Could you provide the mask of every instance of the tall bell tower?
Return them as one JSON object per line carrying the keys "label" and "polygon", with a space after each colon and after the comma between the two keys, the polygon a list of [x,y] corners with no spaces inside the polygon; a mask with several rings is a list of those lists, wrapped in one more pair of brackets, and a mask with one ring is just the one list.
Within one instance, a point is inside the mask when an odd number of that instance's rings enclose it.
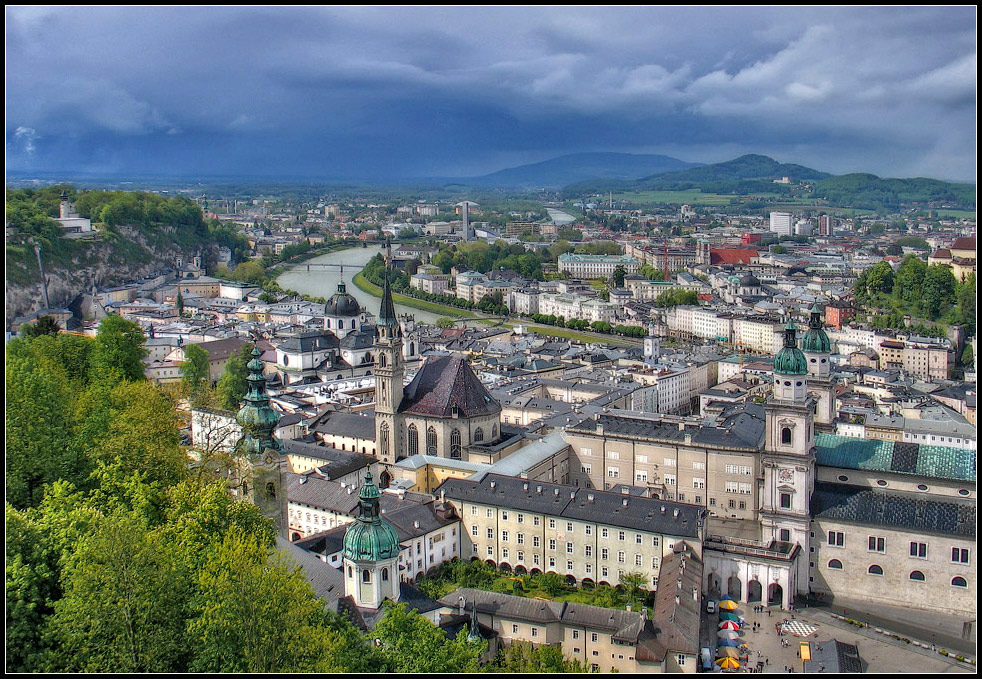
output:
{"label": "tall bell tower", "polygon": [[831,375],[831,344],[822,320],[823,310],[815,303],[810,310],[809,329],[802,339],[801,348],[807,360],[808,375],[807,379],[808,391],[817,399],[816,424],[830,427],[835,417],[835,402],[834,385]]}
{"label": "tall bell tower", "polygon": [[765,444],[762,459],[764,478],[761,496],[760,519],[764,542],[770,539],[801,546],[794,568],[796,592],[808,593],[808,565],[810,541],[810,500],[814,486],[815,470],[815,438],[814,425],[816,400],[808,394],[806,380],[808,365],[805,355],[797,346],[797,328],[790,319],[785,327],[784,346],[775,358],[773,392],[765,406]]}
{"label": "tall bell tower", "polygon": [[398,414],[404,391],[404,366],[402,330],[395,312],[388,276],[390,272],[387,258],[381,305],[377,324],[375,344],[375,381],[376,387],[375,398],[376,446],[377,457],[385,465],[393,464],[402,449]]}

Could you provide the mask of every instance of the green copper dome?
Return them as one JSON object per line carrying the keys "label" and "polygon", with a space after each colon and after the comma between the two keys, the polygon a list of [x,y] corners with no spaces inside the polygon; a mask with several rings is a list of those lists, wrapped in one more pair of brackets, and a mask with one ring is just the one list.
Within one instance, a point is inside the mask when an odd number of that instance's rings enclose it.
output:
{"label": "green copper dome", "polygon": [[778,353],[774,362],[774,373],[789,375],[807,375],[807,362],[803,352],[797,348],[796,327],[791,319],[785,327],[785,335],[784,346]]}
{"label": "green copper dome", "polygon": [[398,557],[400,550],[398,535],[394,527],[381,517],[379,502],[380,494],[370,472],[365,474],[365,482],[359,494],[360,517],[348,526],[343,542],[343,558],[358,561],[378,561]]}
{"label": "green copper dome", "polygon": [[828,336],[824,329],[821,317],[823,313],[816,303],[810,310],[811,317],[809,323],[809,329],[803,338],[801,348],[803,352],[812,353],[831,353],[831,344]]}
{"label": "green copper dome", "polygon": [[250,372],[248,378],[249,388],[242,407],[237,414],[236,418],[243,430],[244,435],[241,445],[244,452],[248,455],[258,456],[266,450],[280,451],[280,442],[272,436],[281,416],[270,405],[269,396],[266,390],[266,379],[263,373],[263,364],[260,358],[261,353],[255,345],[252,352],[252,358],[247,365]]}

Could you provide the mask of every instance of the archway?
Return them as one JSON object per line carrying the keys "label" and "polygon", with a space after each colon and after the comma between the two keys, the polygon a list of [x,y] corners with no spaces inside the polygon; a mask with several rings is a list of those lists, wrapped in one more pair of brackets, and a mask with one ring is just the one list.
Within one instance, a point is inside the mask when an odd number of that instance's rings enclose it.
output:
{"label": "archway", "polygon": [[587,590],[592,590],[595,586],[594,581],[590,578],[584,578],[581,582],[581,587]]}
{"label": "archway", "polygon": [[735,575],[729,578],[727,584],[727,593],[736,600],[738,601],[742,600],[742,584],[739,578]]}
{"label": "archway", "polygon": [[543,572],[538,568],[535,568],[531,569],[530,574],[534,576],[539,575]]}
{"label": "archway", "polygon": [[491,559],[486,560],[487,565],[488,563],[492,568],[496,568],[496,563]]}
{"label": "archway", "polygon": [[379,477],[379,488],[384,489],[388,488],[391,482],[391,478],[390,474],[386,471],[382,471]]}
{"label": "archway", "polygon": [[717,598],[722,593],[720,576],[714,571],[710,573],[708,581],[708,590],[710,594]]}
{"label": "archway", "polygon": [[294,542],[298,541],[298,540],[302,539],[302,535],[296,532],[291,533],[291,541]]}
{"label": "archway", "polygon": [[505,562],[501,562],[498,567],[500,571],[504,572],[509,573],[513,570],[509,563]]}
{"label": "archway", "polygon": [[784,608],[783,588],[778,583],[772,583],[768,589],[768,605],[776,605],[782,608]]}
{"label": "archway", "polygon": [[523,575],[527,574],[527,569],[522,565],[517,565],[514,572],[518,575]]}
{"label": "archway", "polygon": [[565,576],[565,580],[566,584],[570,586],[575,586],[577,581],[576,580],[575,576],[574,576],[570,574]]}
{"label": "archway", "polygon": [[762,599],[762,585],[759,581],[755,579],[748,584],[748,591],[747,602],[760,602]]}

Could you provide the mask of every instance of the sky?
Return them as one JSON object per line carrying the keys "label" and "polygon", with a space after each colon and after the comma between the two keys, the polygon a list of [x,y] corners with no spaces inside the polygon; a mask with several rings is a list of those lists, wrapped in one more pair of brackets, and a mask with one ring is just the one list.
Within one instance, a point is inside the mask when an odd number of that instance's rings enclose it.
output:
{"label": "sky", "polygon": [[380,180],[474,176],[566,154],[593,151],[662,154],[709,164],[752,152],[834,173],[869,172],[883,176],[976,181],[977,15],[976,7],[613,7],[209,7],[6,7],[6,156],[8,172],[70,172],[110,176],[234,176]]}

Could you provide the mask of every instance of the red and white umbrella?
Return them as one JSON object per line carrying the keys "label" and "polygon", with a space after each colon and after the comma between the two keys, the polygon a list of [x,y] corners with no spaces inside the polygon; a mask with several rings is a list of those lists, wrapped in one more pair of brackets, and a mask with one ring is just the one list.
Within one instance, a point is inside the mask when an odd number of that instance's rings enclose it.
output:
{"label": "red and white umbrella", "polygon": [[719,624],[719,629],[724,630],[730,630],[735,631],[740,629],[739,625],[735,622],[727,620]]}

